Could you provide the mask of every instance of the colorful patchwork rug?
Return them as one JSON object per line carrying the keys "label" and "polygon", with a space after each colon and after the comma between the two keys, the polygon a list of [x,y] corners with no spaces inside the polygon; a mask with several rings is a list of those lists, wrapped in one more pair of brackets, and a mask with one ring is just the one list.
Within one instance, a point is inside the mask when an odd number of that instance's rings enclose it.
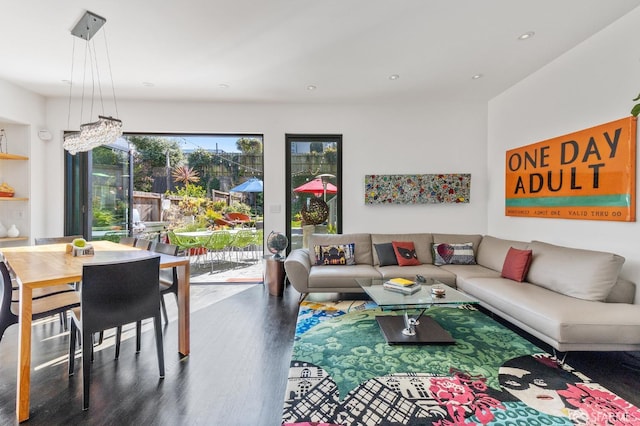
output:
{"label": "colorful patchwork rug", "polygon": [[374,316],[397,314],[381,310],[371,301],[344,301],[331,303],[302,302],[299,313],[282,420],[285,425],[506,425],[605,425],[640,424],[640,410],[569,366],[559,364],[552,356],[471,306],[449,307],[432,307],[426,312],[456,338],[456,345],[387,345]]}

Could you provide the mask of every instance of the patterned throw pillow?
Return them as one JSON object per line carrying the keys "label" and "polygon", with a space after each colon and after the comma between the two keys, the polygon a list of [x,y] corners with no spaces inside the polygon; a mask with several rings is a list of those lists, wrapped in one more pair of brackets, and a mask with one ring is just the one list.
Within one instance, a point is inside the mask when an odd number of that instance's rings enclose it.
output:
{"label": "patterned throw pillow", "polygon": [[381,243],[379,244],[374,244],[375,249],[379,260],[379,265],[382,266],[394,265],[398,265],[398,263],[394,249],[392,243]]}
{"label": "patterned throw pillow", "polygon": [[502,277],[514,280],[520,282],[524,281],[532,260],[532,250],[522,250],[511,247],[510,248],[506,255],[501,275]]}
{"label": "patterned throw pillow", "polygon": [[442,243],[437,243],[433,244],[433,251],[434,265],[459,264],[476,264],[473,248],[473,243],[469,242],[467,243],[456,244]]}
{"label": "patterned throw pillow", "polygon": [[399,266],[405,266],[420,265],[420,261],[418,259],[415,251],[415,247],[413,242],[404,242],[392,241],[392,245],[395,253],[397,261]]}
{"label": "patterned throw pillow", "polygon": [[328,245],[315,245],[314,249],[316,265],[355,265],[355,243],[348,243],[350,244]]}

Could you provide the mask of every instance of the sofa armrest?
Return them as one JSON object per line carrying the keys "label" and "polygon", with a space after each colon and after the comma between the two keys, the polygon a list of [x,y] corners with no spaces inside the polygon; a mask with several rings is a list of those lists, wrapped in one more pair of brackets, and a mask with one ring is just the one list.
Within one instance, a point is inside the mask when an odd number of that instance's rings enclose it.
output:
{"label": "sofa armrest", "polygon": [[310,270],[312,265],[311,264],[308,249],[294,249],[287,257],[284,263],[284,267],[286,272],[287,278],[293,287],[300,293],[304,294],[309,292],[308,287]]}

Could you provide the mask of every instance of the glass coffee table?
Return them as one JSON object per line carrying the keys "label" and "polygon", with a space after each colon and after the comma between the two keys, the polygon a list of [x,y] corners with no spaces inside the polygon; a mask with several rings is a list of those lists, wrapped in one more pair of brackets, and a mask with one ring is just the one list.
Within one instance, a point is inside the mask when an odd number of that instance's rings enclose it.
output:
{"label": "glass coffee table", "polygon": [[[379,279],[363,279],[357,278],[357,282],[360,286],[382,310],[403,310],[405,314],[398,316],[392,315],[375,317],[388,344],[454,344],[455,340],[448,331],[444,329],[432,318],[423,314],[433,305],[448,305],[477,304],[479,301],[434,279],[427,278],[425,283],[421,283],[421,289],[413,294],[407,295],[385,289],[382,284],[387,280]],[[433,287],[445,289],[444,296],[435,296],[432,291]],[[419,310],[418,315],[409,315],[408,310]]]}

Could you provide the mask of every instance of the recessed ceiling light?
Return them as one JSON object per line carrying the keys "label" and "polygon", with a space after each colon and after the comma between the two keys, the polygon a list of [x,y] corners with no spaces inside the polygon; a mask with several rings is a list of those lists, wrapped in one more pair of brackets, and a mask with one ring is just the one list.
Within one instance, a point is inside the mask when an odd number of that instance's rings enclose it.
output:
{"label": "recessed ceiling light", "polygon": [[228,89],[230,86],[228,84],[222,83],[218,85],[219,88],[224,89]]}
{"label": "recessed ceiling light", "polygon": [[155,84],[151,82],[146,81],[141,84],[145,87],[154,87],[155,85]]}
{"label": "recessed ceiling light", "polygon": [[397,74],[393,74],[389,76],[389,80],[397,80],[401,77]]}
{"label": "recessed ceiling light", "polygon": [[476,74],[472,76],[472,79],[476,80],[482,78],[483,76],[483,74]]}
{"label": "recessed ceiling light", "polygon": [[535,34],[535,32],[531,31],[524,33],[519,36],[518,39],[519,40],[526,40],[533,37]]}
{"label": "recessed ceiling light", "polygon": [[316,90],[318,88],[314,85],[307,85],[306,88],[307,90],[312,91]]}

